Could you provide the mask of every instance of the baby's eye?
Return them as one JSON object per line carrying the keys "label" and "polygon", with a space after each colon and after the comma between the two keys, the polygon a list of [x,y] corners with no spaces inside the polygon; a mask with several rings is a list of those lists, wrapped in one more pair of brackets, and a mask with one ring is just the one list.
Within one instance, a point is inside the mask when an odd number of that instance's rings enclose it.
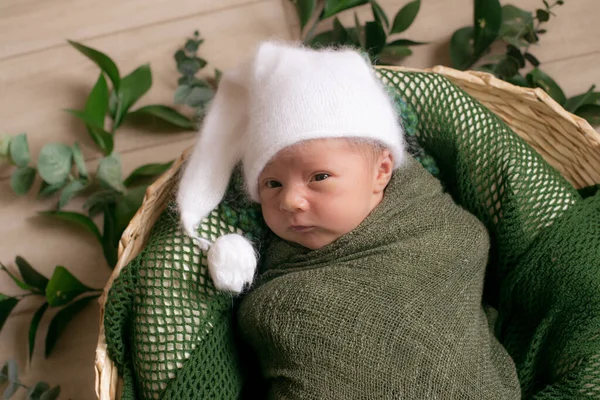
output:
{"label": "baby's eye", "polygon": [[317,174],[314,176],[314,180],[317,181],[321,181],[326,179],[329,178],[330,175],[325,173],[320,173],[322,174]]}
{"label": "baby's eye", "polygon": [[281,184],[281,183],[275,180],[269,180],[265,182],[265,186],[269,188],[275,188],[283,186]]}

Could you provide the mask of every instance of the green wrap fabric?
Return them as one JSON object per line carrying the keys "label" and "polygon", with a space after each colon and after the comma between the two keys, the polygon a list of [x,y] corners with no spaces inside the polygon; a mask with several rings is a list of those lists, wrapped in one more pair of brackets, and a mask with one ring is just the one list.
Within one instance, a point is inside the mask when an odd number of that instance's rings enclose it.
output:
{"label": "green wrap fabric", "polygon": [[[378,69],[379,77],[405,102],[398,108],[411,143],[418,141],[425,151],[414,156],[437,177],[456,202],[473,214],[485,225],[491,237],[491,249],[483,294],[486,301],[499,311],[495,333],[515,362],[524,399],[549,400],[600,398],[600,219],[597,196],[585,199],[553,168],[494,114],[439,74]],[[153,228],[144,251],[123,269],[111,287],[106,304],[104,324],[108,353],[124,380],[123,399],[206,398],[237,399],[242,397],[242,385],[256,383],[248,374],[256,372],[255,366],[241,358],[239,342],[231,343],[231,332],[234,328],[234,298],[215,292],[204,265],[205,257],[179,230],[177,213],[171,203]],[[223,231],[239,230],[257,239],[263,226],[257,209],[240,201],[240,189],[233,186],[201,232],[209,237]],[[187,312],[201,311],[199,324],[182,319],[172,322],[149,318],[159,314],[175,313],[175,300],[183,296],[189,299]],[[166,341],[170,332],[158,332],[161,327],[183,334],[173,348],[158,345],[157,340]],[[139,279],[154,273],[153,279]],[[180,285],[177,291],[167,285]]]}
{"label": "green wrap fabric", "polygon": [[457,206],[436,180],[414,159],[407,157],[407,163],[395,172],[382,201],[356,229],[323,248],[313,251],[275,237],[265,251],[264,268],[257,283],[241,302],[238,317],[242,334],[256,351],[268,386],[269,398],[278,399],[490,399],[519,399],[520,390],[513,362],[492,334],[481,302],[484,278],[488,257],[489,241],[486,229],[474,216]]}

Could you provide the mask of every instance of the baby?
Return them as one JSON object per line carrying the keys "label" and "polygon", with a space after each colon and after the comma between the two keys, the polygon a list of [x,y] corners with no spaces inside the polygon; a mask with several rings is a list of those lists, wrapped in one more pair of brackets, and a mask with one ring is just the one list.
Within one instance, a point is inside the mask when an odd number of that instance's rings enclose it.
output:
{"label": "baby", "polygon": [[[248,194],[261,205],[264,219],[274,235],[262,253],[261,272],[241,301],[237,317],[241,334],[258,356],[270,399],[519,399],[520,391],[513,362],[491,332],[480,300],[490,240],[482,223],[454,203],[437,180],[406,152],[402,129],[392,102],[367,61],[353,50],[314,50],[274,43],[262,43],[252,61],[224,78],[181,181],[178,199],[184,226],[191,236],[197,224],[221,199],[233,166],[242,160]],[[227,236],[202,245],[209,247],[209,267],[216,286],[236,291],[252,280],[255,264],[251,246],[239,236]]]}

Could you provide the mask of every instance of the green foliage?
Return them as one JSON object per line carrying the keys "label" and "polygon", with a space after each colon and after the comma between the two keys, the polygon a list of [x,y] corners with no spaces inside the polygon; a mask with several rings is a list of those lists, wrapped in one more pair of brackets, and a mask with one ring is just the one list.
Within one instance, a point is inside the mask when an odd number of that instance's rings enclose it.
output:
{"label": "green foliage", "polygon": [[[550,21],[554,7],[563,5],[564,1],[558,0],[551,4],[546,0],[542,0],[543,6],[533,12],[527,11],[510,4],[502,6],[499,0],[473,0],[473,25],[457,29],[451,37],[449,52],[452,67],[462,70],[475,69],[491,73],[501,79],[516,85],[542,89],[567,110],[584,118],[594,125],[600,125],[600,102],[592,88],[588,93],[567,98],[558,84],[540,68],[540,62],[530,51],[530,46],[538,43],[540,36],[547,32],[540,26]],[[316,48],[327,46],[352,46],[369,54],[371,61],[383,64],[393,64],[412,54],[411,47],[425,43],[404,39],[388,40],[389,36],[402,33],[412,25],[420,9],[420,0],[414,0],[404,4],[391,21],[376,0],[325,0],[321,9],[316,1],[291,0],[296,6],[301,36],[304,43]],[[355,11],[354,26],[345,28],[338,17],[338,13],[366,5],[370,6],[373,20],[361,24]],[[193,103],[198,99],[212,95],[212,88],[192,92],[191,87],[181,88],[175,93],[179,101]],[[491,46],[500,40],[506,47],[505,55],[490,55]],[[319,24],[329,18],[333,18],[333,29],[313,34]],[[527,73],[520,73],[523,68],[533,68]],[[312,27],[306,28],[310,20],[314,21]]]}
{"label": "green foliage", "polygon": [[[503,80],[519,86],[543,89],[547,93],[558,103],[569,111],[586,119],[593,125],[600,125],[600,103],[594,93],[594,86],[586,93],[568,99],[559,85],[540,68],[541,63],[530,51],[531,46],[539,43],[540,36],[547,32],[540,27],[549,21],[554,7],[562,5],[564,1],[555,1],[552,5],[543,0],[543,8],[538,9],[533,13],[508,4],[501,7],[498,0],[474,0],[474,25],[457,29],[452,36],[450,48],[452,67],[463,70],[472,68],[477,64],[476,69],[490,73]],[[505,55],[490,55],[490,47],[497,41],[503,42],[506,47]],[[526,68],[532,68],[525,74],[519,71]]]}
{"label": "green foliage", "polygon": [[[94,175],[88,172],[80,145],[76,142],[70,146],[60,143],[49,143],[43,146],[38,156],[37,165],[32,166],[26,134],[0,136],[0,157],[16,167],[11,177],[11,187],[17,195],[26,195],[35,182],[36,173],[41,177],[41,183],[37,198],[46,198],[59,194],[56,208],[39,214],[62,220],[84,228],[97,238],[105,253],[109,266],[115,267],[118,241],[133,212],[114,213],[115,210],[139,208],[143,197],[138,195],[160,174],[166,170],[165,164],[152,164],[140,167],[127,180],[127,186],[123,180],[121,158],[114,150],[116,130],[126,121],[159,121],[180,130],[193,130],[196,126],[190,119],[169,106],[157,104],[146,105],[135,109],[135,106],[152,86],[152,75],[149,65],[141,65],[123,78],[113,60],[107,54],[69,40],[72,46],[99,66],[101,71],[89,93],[83,110],[65,109],[71,114],[83,122],[89,135],[102,155]],[[88,215],[62,210],[76,196],[87,196]],[[202,41],[197,38],[186,43],[184,51],[195,52]],[[90,217],[103,213],[103,234]],[[197,94],[192,93],[186,97],[199,104]],[[196,65],[206,65],[204,61],[194,56]],[[187,73],[196,69],[183,65],[181,69]],[[210,96],[203,94],[202,101],[211,98],[215,90],[211,89]],[[107,190],[112,195],[106,196]]]}
{"label": "green foliage", "polygon": [[[126,121],[159,122],[169,124],[178,131],[195,129],[195,123],[168,105],[152,104],[135,107],[152,86],[151,68],[144,64],[122,78],[117,66],[106,54],[70,40],[72,46],[99,66],[101,70],[87,97],[83,110],[65,110],[82,122],[101,155],[96,172],[90,173],[86,166],[84,155],[79,144],[48,143],[43,146],[37,158],[37,164],[33,165],[26,134],[12,136],[0,134],[0,161],[7,162],[15,167],[11,177],[11,187],[17,195],[29,194],[37,175],[42,179],[37,198],[58,197],[56,207],[39,213],[43,217],[66,223],[91,234],[98,242],[110,267],[116,266],[118,243],[124,230],[141,204],[147,187],[159,175],[168,169],[173,162],[141,165],[124,181],[120,155],[114,151],[116,132]],[[38,329],[43,318],[51,318],[46,337],[44,355],[48,357],[71,322],[89,302],[97,298],[102,290],[85,286],[63,266],[56,266],[50,279],[40,273],[20,256],[14,261],[20,273],[16,274],[0,263],[0,269],[6,273],[24,294],[12,295],[0,294],[0,331],[21,298],[31,296],[40,297],[42,301],[32,318],[28,332],[29,358],[33,356]],[[11,373],[13,364],[8,363],[0,378],[9,383],[4,393],[6,399],[22,387],[28,389],[27,399],[56,399],[61,388],[51,388],[43,382],[27,388],[19,383]],[[87,196],[83,207],[88,213],[63,210],[75,196]],[[186,42],[186,51],[196,51],[201,40]],[[101,230],[91,218],[102,214]],[[187,72],[195,69],[190,65],[181,69]],[[48,313],[49,309],[58,309],[57,313]],[[195,58],[196,66],[204,62]],[[217,78],[221,72],[215,71]]]}
{"label": "green foliage", "polygon": [[43,275],[21,256],[17,256],[15,261],[21,276],[10,271],[7,267],[0,263],[0,269],[10,276],[18,287],[26,292],[25,294],[10,296],[0,293],[0,331],[8,317],[19,301],[25,297],[33,296],[40,297],[43,301],[33,316],[30,324],[28,340],[29,346],[29,358],[31,359],[35,346],[36,335],[41,321],[49,308],[63,307],[50,321],[50,326],[46,336],[46,344],[45,355],[49,356],[61,335],[72,319],[83,310],[85,304],[91,300],[98,297],[101,290],[88,287],[82,283],[66,269],[61,266],[56,266],[50,279]]}
{"label": "green foliage", "polygon": [[19,397],[28,400],[56,400],[60,394],[60,386],[56,386],[52,389],[48,383],[42,381],[35,383],[33,386],[29,387],[20,382],[18,378],[18,366],[15,360],[8,360],[4,365],[0,371],[0,389],[3,385],[4,387],[2,394],[3,399],[12,399],[16,393],[25,391],[25,397]]}
{"label": "green foliage", "polygon": [[[196,30],[191,38],[187,38],[184,46],[176,51],[174,55],[177,69],[182,76],[178,79],[178,86],[175,92],[174,99],[174,103],[185,105],[194,109],[196,123],[189,126],[193,129],[196,129],[198,123],[203,119],[206,110],[214,95],[221,73],[218,69],[215,69],[213,79],[196,77],[207,65],[207,61],[197,56],[200,45],[205,41],[200,38],[200,33]],[[310,9],[314,9],[314,0],[311,2],[298,1],[297,6],[302,18],[305,18],[305,14]],[[166,118],[167,116],[165,112],[161,110],[151,110],[155,113],[160,112]],[[182,123],[172,116],[171,121],[175,124]]]}
{"label": "green foliage", "polygon": [[[404,32],[412,25],[420,9],[421,0],[413,0],[404,5],[396,14],[391,23],[387,14],[376,0],[326,0],[322,10],[317,9],[315,1],[305,1],[291,0],[296,4],[303,42],[309,46],[317,48],[327,46],[350,46],[359,49],[368,54],[373,62],[390,63],[400,60],[412,53],[411,46],[421,45],[425,43],[406,39],[388,40],[390,36]],[[373,20],[361,23],[355,11],[354,26],[344,27],[337,15],[341,12],[368,4],[370,6]],[[315,35],[313,34],[318,25],[329,18],[333,18],[333,29]],[[304,29],[311,18],[315,21],[313,25],[309,30]]]}

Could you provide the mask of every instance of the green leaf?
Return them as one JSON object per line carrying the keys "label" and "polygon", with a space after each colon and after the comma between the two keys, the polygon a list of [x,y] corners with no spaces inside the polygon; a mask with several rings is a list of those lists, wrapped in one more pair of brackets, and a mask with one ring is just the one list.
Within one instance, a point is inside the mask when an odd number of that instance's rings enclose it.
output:
{"label": "green leaf", "polygon": [[9,151],[10,157],[15,165],[19,167],[26,167],[30,161],[30,153],[26,135],[27,134],[23,133],[16,136],[10,140],[9,145]]}
{"label": "green leaf", "polygon": [[197,51],[199,47],[203,42],[203,40],[189,39],[185,43],[184,47],[187,52],[195,54]]}
{"label": "green leaf", "polygon": [[356,48],[362,48],[364,44],[361,44],[363,40],[359,38],[359,34],[355,27],[353,27],[346,29],[346,30],[348,37],[348,42],[347,44]]}
{"label": "green leaf", "polygon": [[371,56],[375,56],[379,55],[386,45],[386,34],[382,26],[376,22],[370,21],[365,24],[365,47]]}
{"label": "green leaf", "polygon": [[103,231],[102,242],[104,255],[108,264],[112,269],[116,266],[118,259],[118,245],[122,232],[117,232],[116,208],[116,204],[112,203],[113,204],[106,204],[103,209],[104,213],[103,224]]}
{"label": "green leaf", "polygon": [[91,48],[85,46],[76,42],[68,40],[68,42],[79,51],[86,56],[95,63],[106,73],[113,84],[113,87],[118,90],[120,86],[120,76],[119,71],[115,63],[108,56],[101,52]]}
{"label": "green leaf", "polygon": [[69,182],[64,188],[61,194],[59,201],[58,208],[60,209],[67,205],[69,201],[88,186],[88,182],[86,180],[78,179]]}
{"label": "green leaf", "polygon": [[534,44],[538,42],[539,40],[539,38],[535,32],[535,31],[531,30],[533,31],[527,31],[524,36],[524,38],[527,43]]}
{"label": "green leaf", "polygon": [[37,196],[40,199],[46,198],[51,196],[52,195],[57,192],[64,186],[65,182],[61,182],[57,184],[51,185],[50,185],[44,181],[42,181],[40,189]]}
{"label": "green leaf", "polygon": [[594,104],[584,104],[576,110],[575,114],[587,120],[591,125],[595,127],[600,125],[600,105]]}
{"label": "green leaf", "polygon": [[185,104],[186,99],[192,91],[193,87],[187,84],[183,83],[178,86],[175,92],[174,99],[175,103],[178,104]]}
{"label": "green leaf", "polygon": [[116,114],[114,122],[114,130],[120,126],[129,110],[150,88],[152,85],[152,75],[148,63],[138,68],[128,75],[123,78],[120,88],[117,93],[118,102]]}
{"label": "green leaf", "polygon": [[45,312],[49,306],[47,302],[44,302],[41,307],[37,310],[32,319],[31,324],[29,330],[29,360],[31,361],[34,352],[36,336],[38,327],[41,320]]}
{"label": "green leaf", "polygon": [[411,46],[424,45],[429,43],[427,42],[419,42],[406,39],[399,39],[394,41],[387,44],[387,46],[401,46],[405,47],[407,46]]}
{"label": "green leaf", "polygon": [[50,389],[50,386],[45,382],[39,382],[34,385],[28,389],[26,397],[26,400],[39,400],[41,395],[45,392]]}
{"label": "green leaf", "polygon": [[44,216],[48,216],[60,219],[60,220],[72,223],[84,228],[95,236],[100,242],[101,236],[99,230],[94,222],[88,216],[76,212],[62,211],[46,211],[38,213]]}
{"label": "green leaf", "polygon": [[83,178],[87,178],[88,174],[84,159],[78,143],[76,142],[72,145],[72,149],[73,159],[77,168],[80,177]]}
{"label": "green leaf", "polygon": [[328,46],[333,43],[333,31],[331,30],[329,31],[325,31],[320,33],[312,38],[308,41],[309,46],[316,48],[324,47]]}
{"label": "green leaf", "polygon": [[114,147],[114,136],[108,132],[103,129],[90,127],[87,127],[89,133],[93,140],[95,142],[105,155],[109,155],[113,151]]}
{"label": "green leaf", "polygon": [[496,67],[496,72],[499,77],[504,80],[517,74],[519,69],[519,61],[512,57],[507,57],[501,61]]}
{"label": "green leaf", "polygon": [[24,290],[29,291],[36,291],[36,289],[28,284],[24,282],[12,273],[11,272],[8,268],[1,263],[0,264],[0,269],[6,273],[15,283],[18,287]]}
{"label": "green leaf", "polygon": [[521,9],[512,5],[506,5],[502,7],[502,22],[499,33],[499,37],[506,42],[518,48],[527,46],[527,42],[523,39],[523,35],[527,32],[533,31],[534,27],[532,14],[529,12]]}
{"label": "green leaf", "polygon": [[527,74],[526,78],[532,87],[540,87],[545,91],[555,100],[561,105],[565,104],[566,100],[566,96],[560,87],[553,79],[538,68],[534,68],[531,72]]}
{"label": "green leaf", "polygon": [[333,20],[333,41],[338,44],[342,45],[346,45],[351,43],[348,33],[337,17]]}
{"label": "green leaf", "polygon": [[464,27],[454,32],[450,44],[450,56],[452,67],[460,70],[464,70],[470,67],[475,62],[472,43],[474,28],[472,27]]}
{"label": "green leaf", "polygon": [[360,48],[364,48],[365,46],[364,30],[362,26],[358,17],[358,13],[354,12],[354,23],[355,21],[354,31]]}
{"label": "green leaf", "polygon": [[399,10],[394,19],[390,33],[394,34],[403,32],[408,29],[415,19],[417,15],[420,8],[420,0],[415,0],[405,5],[402,9]]}
{"label": "green leaf", "polygon": [[20,385],[16,382],[11,382],[4,391],[3,394],[3,399],[9,399],[17,392],[20,387]]}
{"label": "green leaf", "polygon": [[180,58],[177,62],[177,68],[180,73],[185,76],[190,77],[194,76],[196,73],[207,65],[207,63],[204,59],[197,57],[187,57],[182,59]]}
{"label": "green leaf", "polygon": [[91,300],[95,299],[99,296],[88,296],[74,302],[60,310],[54,317],[50,323],[46,339],[45,348],[45,356],[48,357],[55,347],[60,336],[73,318],[83,310]]}
{"label": "green leaf", "polygon": [[124,184],[128,188],[132,186],[137,182],[144,179],[149,178],[153,178],[164,173],[170,168],[174,161],[171,161],[163,164],[157,163],[147,164],[139,167],[135,170],[125,179]]}
{"label": "green leaf", "polygon": [[338,13],[347,9],[359,6],[367,3],[369,0],[325,0],[325,6],[322,14],[320,18],[322,20],[333,16]]}
{"label": "green leaf", "polygon": [[0,332],[3,326],[14,307],[16,306],[19,301],[19,299],[12,297],[7,297],[6,295],[0,294]]}
{"label": "green leaf", "polygon": [[474,0],[474,31],[473,35],[474,43],[473,47],[475,56],[478,57],[495,41],[498,36],[502,22],[502,9],[499,0]]}
{"label": "green leaf", "polygon": [[13,190],[17,195],[26,195],[29,191],[34,183],[36,172],[34,168],[28,166],[16,168],[12,173],[10,183]]}
{"label": "green leaf", "polygon": [[118,237],[117,241],[119,240],[123,232],[127,227],[129,223],[142,204],[146,190],[145,186],[131,188],[124,197],[120,199],[116,204],[114,216],[115,216],[116,226],[115,231]]}
{"label": "green leaf", "polygon": [[593,92],[596,86],[592,85],[585,93],[569,98],[565,103],[564,107],[568,112],[574,113],[581,106],[585,104],[596,104],[600,103],[600,92]]}
{"label": "green leaf", "polygon": [[496,75],[496,69],[497,65],[495,64],[486,64],[476,67],[477,72],[478,71],[480,71]]}
{"label": "green leaf", "polygon": [[10,143],[12,139],[12,136],[7,134],[0,134],[0,163],[5,162],[9,160],[9,153]]}
{"label": "green leaf", "polygon": [[66,145],[57,143],[51,143],[45,145],[40,152],[37,165],[38,171],[43,180],[50,184],[57,184],[65,181],[71,170],[72,158],[72,151],[70,147]]}
{"label": "green leaf", "polygon": [[[507,56],[512,58],[517,62],[518,68],[522,68],[525,67],[525,59],[523,55],[519,49],[511,45],[507,45]],[[511,76],[515,74],[512,74],[508,76]]]}
{"label": "green leaf", "polygon": [[119,101],[117,97],[117,93],[114,89],[110,92],[109,101],[109,114],[113,120],[115,120]]}
{"label": "green leaf", "polygon": [[124,192],[125,190],[122,181],[121,163],[119,153],[112,153],[112,154],[102,159],[99,164],[97,171],[96,176],[100,181],[106,185],[120,192]]}
{"label": "green leaf", "polygon": [[174,58],[176,62],[176,64],[178,64],[185,60],[187,57],[187,56],[184,50],[181,49],[175,52],[177,53],[174,54]]}
{"label": "green leaf", "polygon": [[114,203],[123,196],[123,194],[112,189],[105,190],[99,191],[90,195],[83,205],[84,209],[88,210],[90,217],[96,216],[103,211],[106,205]]}
{"label": "green leaf", "polygon": [[397,46],[387,45],[380,54],[380,58],[383,60],[398,60],[402,58],[406,57],[412,54],[412,50],[405,46]]}
{"label": "green leaf", "polygon": [[310,18],[313,14],[315,10],[316,6],[316,0],[295,0],[294,2],[296,7],[298,18],[300,25],[300,30],[303,31]]}
{"label": "green leaf", "polygon": [[78,296],[93,289],[83,284],[76,278],[65,268],[62,266],[57,266],[54,271],[46,288],[46,298],[49,306],[54,307],[60,306],[68,303]]}
{"label": "green leaf", "polygon": [[88,126],[91,128],[100,129],[98,130],[103,130],[103,128],[102,124],[97,122],[95,117],[92,115],[88,115],[85,111],[81,111],[72,109],[66,109],[64,110],[75,116],[81,120]]}
{"label": "green leaf", "polygon": [[196,86],[192,87],[187,85],[182,85],[177,88],[175,95],[175,102],[178,104],[185,104],[191,107],[197,107],[206,103],[213,99],[214,93],[215,93],[213,89],[207,86]]}
{"label": "green leaf", "polygon": [[371,3],[372,13],[375,20],[376,21],[380,23],[385,29],[389,29],[389,20],[385,12],[381,6],[374,0],[373,0],[369,3]]}
{"label": "green leaf", "polygon": [[88,118],[95,123],[91,124],[96,127],[103,128],[104,126],[104,121],[109,105],[109,89],[103,74],[100,74],[99,78],[89,94],[85,107],[85,114]]}
{"label": "green leaf", "polygon": [[57,386],[45,392],[40,396],[39,400],[57,400],[59,395],[60,395],[61,390],[60,386]]}
{"label": "green leaf", "polygon": [[550,15],[548,12],[548,11],[541,9],[537,9],[536,12],[536,16],[540,23],[541,22],[547,22],[549,19]]}
{"label": "green leaf", "polygon": [[7,361],[7,362],[2,369],[2,373],[8,377],[9,384],[3,393],[3,399],[8,399],[13,396],[20,387],[18,379],[18,367],[16,361],[11,359]]}
{"label": "green leaf", "polygon": [[21,275],[25,283],[26,283],[32,287],[37,289],[42,292],[44,292],[49,280],[32,267],[25,259],[20,256],[17,256],[15,261]]}
{"label": "green leaf", "polygon": [[140,108],[130,113],[131,116],[148,116],[160,119],[160,120],[165,121],[173,125],[187,130],[191,130],[195,129],[195,125],[191,120],[174,109],[170,107],[162,105],[149,105]]}
{"label": "green leaf", "polygon": [[218,69],[215,69],[215,74],[214,78],[216,83],[218,84],[220,82],[222,75],[222,71]]}
{"label": "green leaf", "polygon": [[66,109],[65,111],[69,112],[84,122],[90,136],[104,154],[110,154],[113,150],[114,144],[113,135],[103,129],[104,120],[99,124],[97,116],[92,115],[85,111],[84,112],[77,110]]}
{"label": "green leaf", "polygon": [[528,53],[528,52],[524,54],[525,59],[527,59],[534,67],[538,67],[540,64],[539,60],[534,56],[530,53]]}

